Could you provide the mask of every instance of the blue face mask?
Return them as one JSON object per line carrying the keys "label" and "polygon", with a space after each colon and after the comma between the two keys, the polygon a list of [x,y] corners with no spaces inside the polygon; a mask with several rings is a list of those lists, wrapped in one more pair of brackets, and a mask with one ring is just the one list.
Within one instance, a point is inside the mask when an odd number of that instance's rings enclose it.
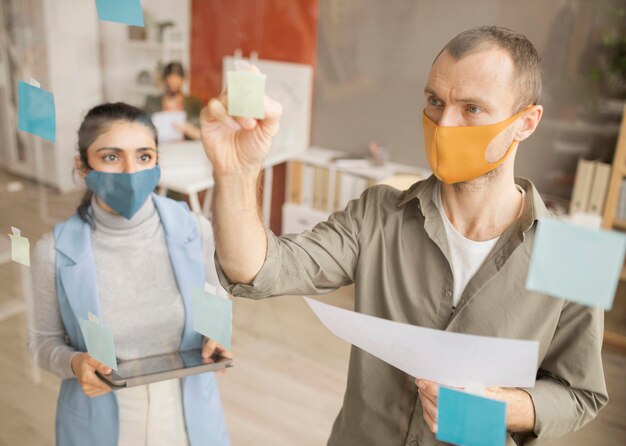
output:
{"label": "blue face mask", "polygon": [[93,191],[97,196],[115,211],[128,219],[132,218],[145,202],[149,195],[153,192],[159,181],[161,172],[158,165],[153,168],[140,171],[133,173],[114,173],[91,170],[85,178],[86,183],[89,189]]}

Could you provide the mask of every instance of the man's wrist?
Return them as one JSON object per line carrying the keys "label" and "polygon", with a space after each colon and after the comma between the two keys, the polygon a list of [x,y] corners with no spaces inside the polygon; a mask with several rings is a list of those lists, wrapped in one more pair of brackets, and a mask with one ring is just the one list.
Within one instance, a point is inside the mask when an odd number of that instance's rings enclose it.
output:
{"label": "man's wrist", "polygon": [[521,389],[517,388],[493,388],[487,390],[487,396],[507,403],[507,415],[506,413],[507,429],[511,432],[530,432],[534,430],[535,420],[535,411],[532,399],[528,393]]}
{"label": "man's wrist", "polygon": [[[223,202],[220,203],[221,207],[220,212],[228,212],[232,204],[234,209],[239,212],[249,210],[258,214],[259,192],[259,179],[260,169],[254,169],[246,170],[236,174],[214,174],[215,188],[214,197],[218,199],[222,198]],[[227,197],[223,196],[223,193],[227,193]],[[217,204],[216,199],[213,204]]]}
{"label": "man's wrist", "polygon": [[213,169],[213,175],[215,183],[222,182],[256,182],[263,167],[261,163],[245,167],[233,172],[221,172],[217,169]]}

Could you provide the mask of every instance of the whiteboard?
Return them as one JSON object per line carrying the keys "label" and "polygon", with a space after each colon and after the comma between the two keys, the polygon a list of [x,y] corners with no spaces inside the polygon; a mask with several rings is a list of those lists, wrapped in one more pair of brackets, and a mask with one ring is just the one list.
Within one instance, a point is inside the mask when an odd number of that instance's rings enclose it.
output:
{"label": "whiteboard", "polygon": [[[257,66],[261,72],[267,75],[266,86],[266,95],[281,104],[283,108],[283,115],[281,119],[279,130],[272,143],[270,154],[274,155],[283,152],[297,153],[308,149],[310,142],[310,137],[312,102],[313,69],[310,65],[282,62],[260,59],[252,61],[246,57],[241,59]],[[235,56],[226,56],[223,60],[223,69],[222,84],[225,89],[227,71],[234,70]]]}

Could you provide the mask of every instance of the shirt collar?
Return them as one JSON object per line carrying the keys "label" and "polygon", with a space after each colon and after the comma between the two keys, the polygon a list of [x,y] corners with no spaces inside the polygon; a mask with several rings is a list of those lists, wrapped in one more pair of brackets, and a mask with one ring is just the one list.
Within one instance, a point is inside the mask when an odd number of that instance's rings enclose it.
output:
{"label": "shirt collar", "polygon": [[[517,176],[514,181],[526,191],[526,194],[522,214],[519,220],[520,228],[523,233],[527,232],[537,220],[550,217],[550,213],[547,209],[537,190],[531,181]],[[397,206],[405,206],[414,199],[418,200],[419,206],[422,210],[429,209],[432,202],[433,193],[433,188],[439,181],[433,174],[428,178],[418,182],[413,185],[400,196],[400,200]]]}

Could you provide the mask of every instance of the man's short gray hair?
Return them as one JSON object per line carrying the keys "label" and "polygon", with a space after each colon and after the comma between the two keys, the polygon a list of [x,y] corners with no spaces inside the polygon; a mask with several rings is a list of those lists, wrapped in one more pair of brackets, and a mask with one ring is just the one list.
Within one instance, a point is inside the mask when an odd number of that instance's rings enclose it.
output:
{"label": "man's short gray hair", "polygon": [[446,50],[454,59],[458,60],[467,55],[475,53],[495,46],[506,51],[512,59],[514,66],[514,76],[513,83],[518,97],[515,106],[516,112],[521,110],[528,106],[537,104],[541,94],[541,60],[533,44],[522,34],[501,26],[483,26],[461,32],[444,47],[435,60]]}

